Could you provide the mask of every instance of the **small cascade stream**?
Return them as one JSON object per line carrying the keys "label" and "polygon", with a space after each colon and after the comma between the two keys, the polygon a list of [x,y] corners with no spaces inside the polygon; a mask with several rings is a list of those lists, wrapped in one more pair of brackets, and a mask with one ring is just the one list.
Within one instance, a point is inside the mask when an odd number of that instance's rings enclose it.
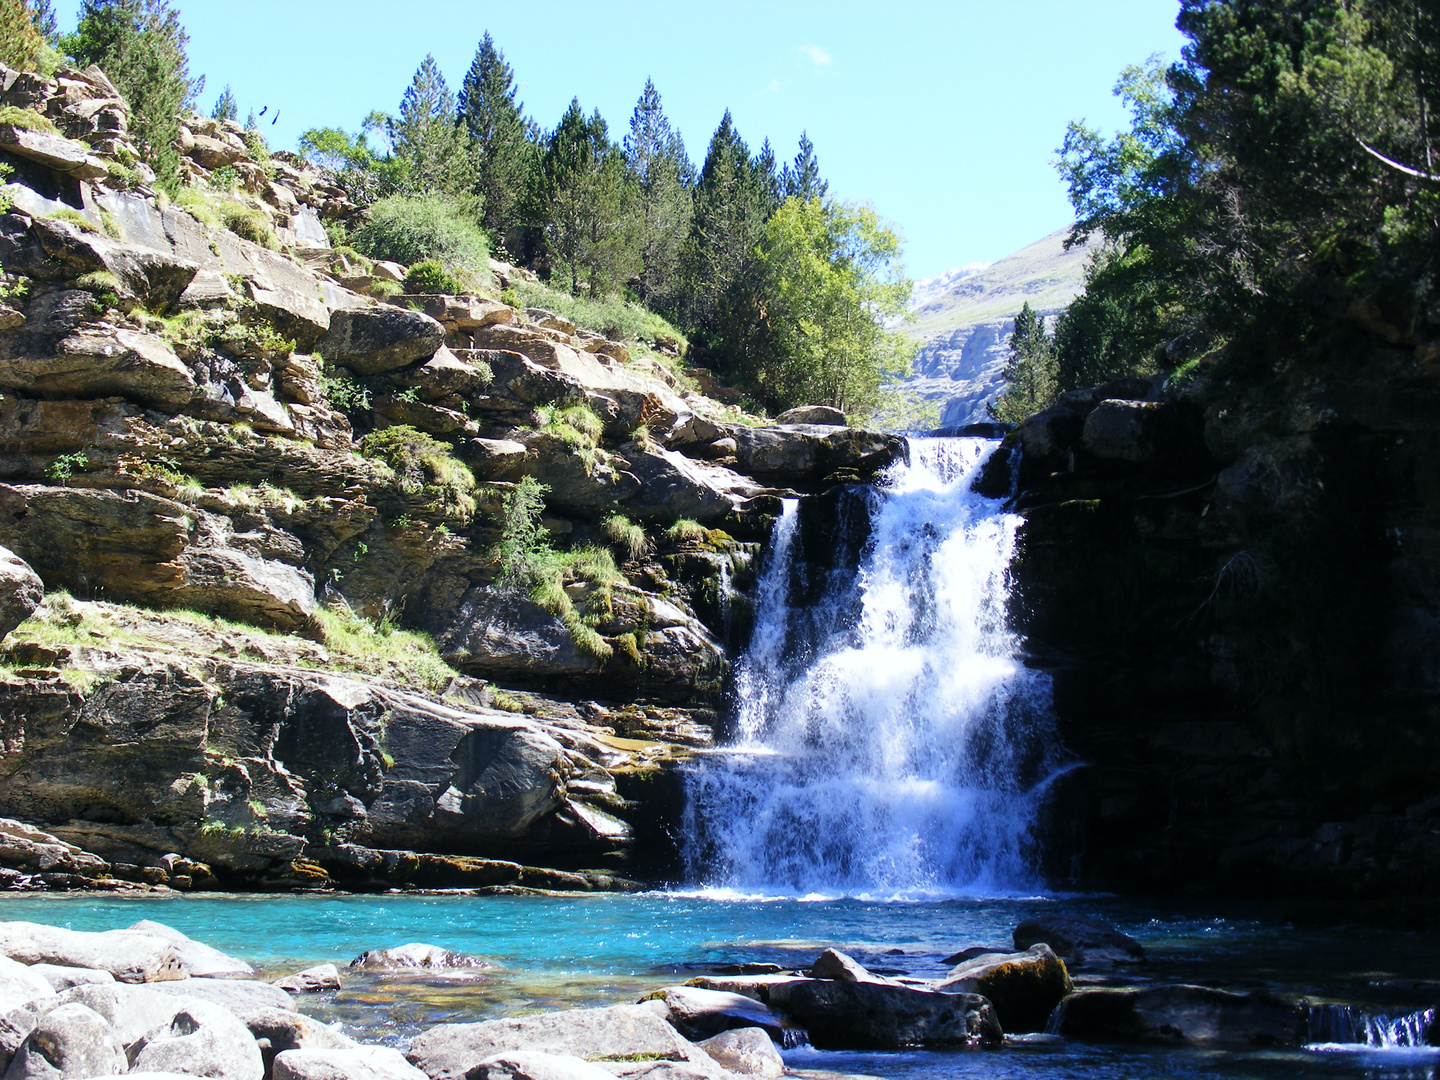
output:
{"label": "small cascade stream", "polygon": [[757,588],[755,631],[735,675],[736,734],[731,747],[706,757],[687,773],[686,858],[691,880],[708,886],[791,894],[930,895],[963,891],[998,893],[1034,888],[1031,829],[1043,780],[1054,771],[1047,678],[1019,663],[1019,641],[1007,625],[1010,565],[1019,518],[970,490],[977,471],[997,444],[984,439],[914,439],[909,464],[896,465],[870,500],[868,538],[855,573],[838,573],[817,604],[792,603],[797,581],[804,580],[797,506],[789,502],[774,534]]}

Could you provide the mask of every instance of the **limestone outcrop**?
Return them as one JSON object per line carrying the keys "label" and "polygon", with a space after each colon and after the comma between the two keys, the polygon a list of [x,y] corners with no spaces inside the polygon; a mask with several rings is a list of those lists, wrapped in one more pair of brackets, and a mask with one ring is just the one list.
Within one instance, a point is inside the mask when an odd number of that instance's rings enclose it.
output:
{"label": "limestone outcrop", "polygon": [[[754,558],[783,503],[870,477],[906,452],[902,439],[847,427],[836,411],[810,407],[771,425],[705,396],[671,367],[684,342],[613,339],[543,308],[507,303],[493,290],[461,295],[395,293],[407,270],[333,247],[325,228],[359,213],[324,170],[291,154],[271,154],[234,122],[185,117],[180,142],[186,187],[174,200],[158,198],[128,132],[129,110],[103,73],[61,68],[52,79],[0,70],[0,105],[28,111],[26,122],[0,125],[0,159],[13,167],[0,220],[0,545],[7,549],[0,662],[0,814],[0,875],[11,887],[350,887],[599,888],[625,879],[572,867],[625,866],[665,831],[666,809],[637,812],[634,795],[674,788],[652,780],[692,747],[707,744],[729,671],[726,649]],[[495,262],[495,286],[535,285],[533,274]],[[534,521],[517,522],[510,507],[542,484]],[[506,547],[522,524],[529,551]]]}

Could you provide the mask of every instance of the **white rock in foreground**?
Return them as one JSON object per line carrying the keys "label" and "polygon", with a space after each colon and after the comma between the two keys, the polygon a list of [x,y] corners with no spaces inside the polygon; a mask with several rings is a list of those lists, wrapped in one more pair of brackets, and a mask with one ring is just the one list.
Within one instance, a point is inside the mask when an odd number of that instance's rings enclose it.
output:
{"label": "white rock in foreground", "polygon": [[179,979],[186,977],[187,970],[169,942],[153,935],[126,930],[89,933],[22,921],[0,923],[0,954],[24,964],[47,963],[59,966],[107,970],[116,980],[132,983]]}
{"label": "white rock in foreground", "polygon": [[425,1074],[407,1062],[399,1051],[384,1046],[362,1046],[349,1049],[335,1050],[297,1049],[277,1054],[273,1064],[273,1080],[428,1080]]}
{"label": "white rock in foreground", "polygon": [[191,977],[216,977],[253,976],[255,972],[252,966],[242,960],[230,956],[203,943],[194,940],[166,925],[148,920],[143,920],[127,928],[131,931],[148,934],[168,942],[187,969]]}

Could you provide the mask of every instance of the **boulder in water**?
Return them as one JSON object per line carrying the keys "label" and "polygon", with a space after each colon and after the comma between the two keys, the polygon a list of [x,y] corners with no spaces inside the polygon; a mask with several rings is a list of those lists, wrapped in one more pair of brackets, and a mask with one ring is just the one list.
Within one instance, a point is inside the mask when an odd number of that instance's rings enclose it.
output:
{"label": "boulder in water", "polygon": [[812,966],[810,973],[814,979],[831,979],[852,982],[883,982],[887,980],[875,976],[862,965],[846,954],[829,947],[820,955]]}
{"label": "boulder in water", "polygon": [[307,993],[341,989],[342,984],[338,970],[334,964],[327,963],[315,966],[274,981],[271,984],[290,993]]}
{"label": "boulder in water", "polygon": [[1029,1033],[1043,1030],[1052,1011],[1074,988],[1064,963],[1047,944],[1040,943],[1021,953],[987,953],[968,959],[955,967],[937,989],[946,992],[962,992],[980,994],[991,1002],[1006,1033]]}
{"label": "boulder in water", "polygon": [[809,980],[790,987],[785,1008],[790,1019],[808,1031],[811,1043],[820,1049],[898,1049],[920,1046],[999,1046],[1004,1035],[993,1006],[980,995],[944,993],[873,981]]}
{"label": "boulder in water", "polygon": [[382,970],[417,969],[435,970],[488,968],[492,965],[476,957],[423,943],[410,943],[405,945],[389,949],[369,950],[352,960],[349,966],[353,969]]}
{"label": "boulder in water", "polygon": [[731,1029],[752,1027],[762,1029],[772,1038],[781,1039],[782,1020],[766,1006],[751,998],[737,993],[684,986],[665,988],[647,996],[641,1003],[653,1007],[687,1039],[696,1040],[707,1038]]}
{"label": "boulder in water", "polygon": [[1078,916],[1058,914],[1028,919],[1017,926],[1012,936],[1016,950],[1025,950],[1038,943],[1046,943],[1071,969],[1107,970],[1118,964],[1131,964],[1143,962],[1145,958],[1144,948],[1134,939],[1103,923]]}
{"label": "boulder in water", "polygon": [[1253,1048],[1299,1046],[1305,1041],[1307,1012],[1301,1005],[1261,993],[1239,994],[1207,987],[1178,984],[1142,988],[1082,990],[1066,998],[1057,1009],[1054,1026],[1059,1035],[1080,1040],[1134,1042]]}
{"label": "boulder in water", "polygon": [[245,1023],[261,1054],[267,1077],[271,1074],[273,1061],[276,1056],[289,1050],[331,1050],[348,1049],[359,1045],[353,1040],[316,1020],[299,1013],[281,1009],[259,1009],[246,1016]]}
{"label": "boulder in water", "polygon": [[759,1028],[747,1027],[724,1032],[697,1044],[724,1068],[734,1073],[774,1080],[783,1075],[785,1066],[780,1054],[771,1038]]}

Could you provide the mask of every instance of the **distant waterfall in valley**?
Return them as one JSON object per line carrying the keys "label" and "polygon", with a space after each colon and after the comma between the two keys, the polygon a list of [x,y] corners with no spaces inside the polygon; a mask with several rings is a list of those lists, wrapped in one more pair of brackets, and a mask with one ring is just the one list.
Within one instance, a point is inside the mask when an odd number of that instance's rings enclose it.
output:
{"label": "distant waterfall in valley", "polygon": [[997,444],[984,439],[913,439],[910,464],[897,464],[871,499],[868,536],[856,574],[840,574],[816,605],[797,606],[790,595],[800,572],[799,513],[792,500],[777,525],[758,584],[756,621],[750,645],[736,667],[736,731],[733,745],[699,759],[686,774],[686,860],[691,880],[702,885],[769,892],[874,895],[1004,891],[1034,887],[1031,829],[1041,782],[1052,770],[1048,677],[1021,666],[1018,639],[1007,627],[1009,568],[1020,518],[970,489],[976,473]]}

